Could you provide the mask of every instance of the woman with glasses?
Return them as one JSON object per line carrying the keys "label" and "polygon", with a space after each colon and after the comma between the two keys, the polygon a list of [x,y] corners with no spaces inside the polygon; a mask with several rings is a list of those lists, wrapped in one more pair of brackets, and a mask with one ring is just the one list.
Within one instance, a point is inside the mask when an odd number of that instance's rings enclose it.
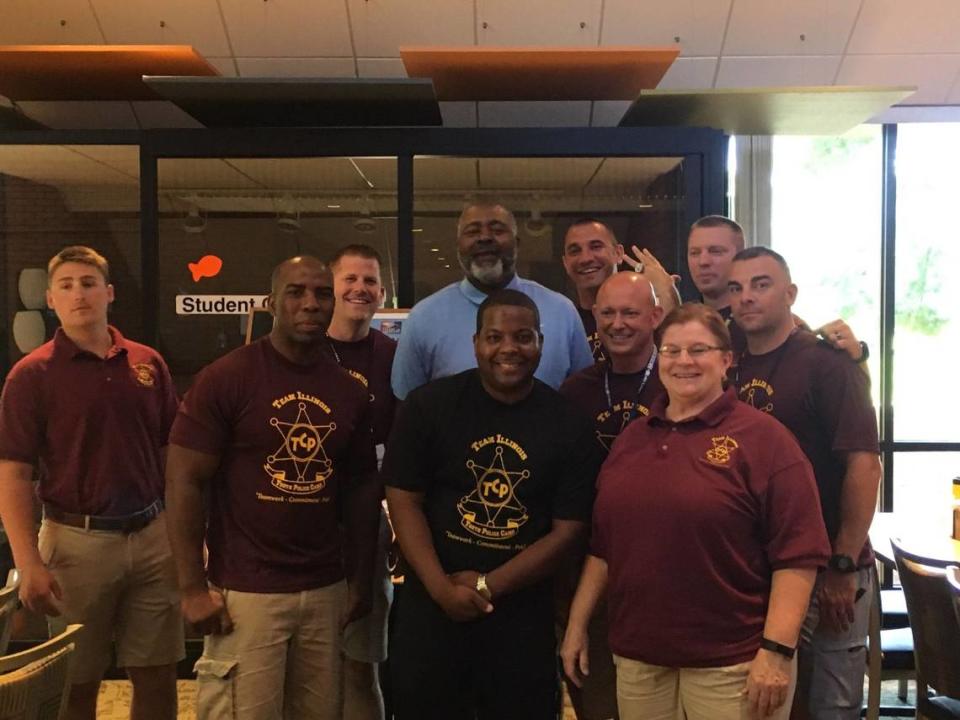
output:
{"label": "woman with glasses", "polygon": [[811,468],[791,434],[773,418],[738,401],[734,391],[723,386],[732,359],[730,335],[720,315],[704,305],[690,303],[671,311],[659,328],[660,377],[667,393],[652,405],[650,415],[628,425],[615,442],[598,478],[590,551],[576,592],[561,653],[566,673],[577,683],[588,672],[586,627],[598,597],[606,590],[609,607],[610,646],[617,669],[618,704],[621,720],[676,720],[715,720],[788,717],[795,680],[794,650],[818,567],[825,565],[830,553]]}

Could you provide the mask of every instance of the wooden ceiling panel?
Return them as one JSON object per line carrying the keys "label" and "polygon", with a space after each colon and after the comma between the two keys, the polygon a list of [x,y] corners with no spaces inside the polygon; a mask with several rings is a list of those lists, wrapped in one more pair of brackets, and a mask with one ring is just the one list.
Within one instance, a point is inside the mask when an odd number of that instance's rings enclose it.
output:
{"label": "wooden ceiling panel", "polygon": [[716,83],[716,88],[792,86],[817,86],[832,85],[842,56],[774,56],[772,57],[721,57]]}
{"label": "wooden ceiling panel", "polygon": [[341,0],[272,0],[268,2],[257,0],[219,0],[234,53],[237,57],[350,57],[354,54],[351,45],[345,3]]}
{"label": "wooden ceiling panel", "polygon": [[0,46],[0,93],[13,100],[66,101],[156,100],[157,96],[142,81],[142,75],[168,75],[209,76],[218,74],[192,47],[182,45],[156,46],[93,45],[87,46],[62,45]]}
{"label": "wooden ceiling panel", "polygon": [[901,0],[864,0],[862,9],[848,47],[849,54],[948,53],[960,53],[960,4],[954,0],[912,0],[908,3]]}
{"label": "wooden ceiling panel", "polygon": [[661,46],[678,42],[684,56],[702,56],[719,55],[723,42],[723,34],[732,0],[698,0],[689,2],[661,3],[642,3],[635,0],[605,0],[601,45],[652,45]]}
{"label": "wooden ceiling panel", "polygon": [[202,55],[223,56],[230,54],[230,48],[220,15],[216,0],[165,0],[161,2],[143,3],[112,0],[90,0],[95,10],[107,42],[111,44],[186,45],[193,46]]}
{"label": "wooden ceiling panel", "polygon": [[842,54],[853,27],[861,0],[831,0],[820,2],[771,2],[767,0],[735,0],[732,10],[723,50],[724,55],[827,55]]}
{"label": "wooden ceiling panel", "polygon": [[355,50],[358,56],[393,58],[399,56],[399,45],[427,44],[474,45],[474,0],[444,0],[440,2],[411,2],[407,0],[348,0],[349,12]]}
{"label": "wooden ceiling panel", "polygon": [[442,47],[402,47],[400,51],[409,76],[432,78],[439,100],[538,101],[601,100],[632,100],[644,89],[655,88],[680,51],[674,46],[651,48],[621,47],[589,48],[557,48],[513,47],[506,48]]}
{"label": "wooden ceiling panel", "polygon": [[87,0],[3,0],[0,4],[0,44],[97,44],[105,42]]}
{"label": "wooden ceiling panel", "polygon": [[555,46],[595,47],[599,42],[601,0],[567,0],[561,3],[554,0],[526,0],[519,2],[512,0],[477,0],[477,39],[480,46],[516,46],[549,44]]}

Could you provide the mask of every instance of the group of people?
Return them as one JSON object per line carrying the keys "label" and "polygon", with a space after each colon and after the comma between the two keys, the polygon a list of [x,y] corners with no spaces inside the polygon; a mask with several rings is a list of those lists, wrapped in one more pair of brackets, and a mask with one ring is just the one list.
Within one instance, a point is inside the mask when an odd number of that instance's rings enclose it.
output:
{"label": "group of people", "polygon": [[[813,334],[791,310],[797,291],[784,258],[767,248],[744,248],[743,232],[733,220],[711,215],[695,223],[687,240],[689,270],[704,302],[680,304],[672,275],[645,249],[628,257],[609,226],[589,217],[571,224],[563,241],[563,263],[577,302],[517,275],[518,231],[513,213],[493,201],[467,206],[457,222],[457,251],[464,278],[419,302],[405,319],[399,346],[370,326],[384,296],[379,255],[366,245],[345,246],[328,264],[304,255],[280,263],[270,279],[271,334],[229,353],[202,370],[179,405],[168,371],[158,353],[125,339],[106,320],[113,293],[106,261],[90,248],[68,247],[50,261],[48,301],[62,323],[53,340],[21,360],[8,376],[0,403],[0,514],[22,577],[22,601],[57,625],[84,623],[70,698],[71,718],[95,718],[97,689],[113,651],[134,684],[133,718],[174,718],[176,663],[183,658],[182,618],[204,634],[204,651],[196,666],[200,718],[382,718],[377,665],[389,655],[390,710],[397,720],[555,718],[559,710],[558,652],[578,719],[855,718],[860,711],[872,558],[867,538],[879,481],[877,428],[865,370],[866,348],[840,320]],[[386,562],[392,523],[405,574],[387,629],[392,584]],[[36,471],[43,518],[38,542],[32,511]]]}

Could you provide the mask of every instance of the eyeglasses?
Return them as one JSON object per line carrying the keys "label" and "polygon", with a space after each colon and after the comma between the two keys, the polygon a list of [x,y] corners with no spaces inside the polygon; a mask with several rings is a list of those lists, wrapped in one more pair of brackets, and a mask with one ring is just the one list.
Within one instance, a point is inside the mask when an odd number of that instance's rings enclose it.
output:
{"label": "eyeglasses", "polygon": [[724,348],[702,344],[697,344],[687,347],[683,347],[672,345],[664,345],[659,350],[661,356],[668,359],[678,359],[685,350],[688,356],[694,360],[699,359],[709,352],[714,351],[723,351]]}

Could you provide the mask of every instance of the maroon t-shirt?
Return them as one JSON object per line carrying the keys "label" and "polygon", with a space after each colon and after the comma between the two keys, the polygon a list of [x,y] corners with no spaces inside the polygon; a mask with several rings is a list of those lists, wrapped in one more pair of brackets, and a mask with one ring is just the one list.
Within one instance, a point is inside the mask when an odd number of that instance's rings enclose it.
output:
{"label": "maroon t-shirt", "polygon": [[294,592],[328,585],[343,578],[341,534],[338,525],[338,496],[347,484],[364,479],[377,471],[369,421],[371,405],[364,387],[327,357],[311,365],[294,364],[275,351],[268,336],[231,352],[203,369],[181,406],[170,435],[171,443],[222,458],[211,488],[206,542],[209,552],[208,579],[218,586],[246,592]]}
{"label": "maroon t-shirt", "polygon": [[[826,526],[831,540],[837,536],[841,518],[841,495],[846,469],[846,453],[856,451],[879,453],[877,421],[871,398],[868,377],[845,353],[834,349],[809,332],[797,329],[778,349],[756,356],[744,351],[732,376],[740,399],[758,409],[771,414],[793,433],[814,469]],[[873,560],[868,540],[860,556],[861,565]]]}
{"label": "maroon t-shirt", "polygon": [[105,516],[123,516],[140,511],[164,495],[162,449],[166,444],[178,402],[167,366],[155,350],[124,338],[117,329],[110,327],[113,343],[105,359],[77,347],[60,328],[54,338],[20,360],[8,374],[0,403],[0,458],[41,466],[41,478],[38,493],[41,500],[65,512]]}
{"label": "maroon t-shirt", "polygon": [[773,571],[785,568],[813,568],[825,565],[831,551],[818,505],[812,469],[792,436],[781,424],[740,402],[730,388],[719,399],[694,418],[676,424],[665,417],[666,394],[654,403],[650,416],[631,423],[617,439],[601,471],[594,508],[591,552],[608,563],[609,645],[615,654],[653,664],[672,667],[721,667],[751,660],[759,647],[765,621]]}
{"label": "maroon t-shirt", "polygon": [[589,415],[594,425],[596,438],[605,452],[609,452],[613,442],[630,421],[648,415],[650,405],[664,390],[655,360],[648,375],[646,369],[633,373],[621,374],[613,372],[608,363],[604,362],[586,368],[568,377],[561,386],[560,393]]}
{"label": "maroon t-shirt", "polygon": [[596,364],[605,360],[605,356],[604,349],[601,342],[597,328],[595,316],[593,314],[592,310],[586,310],[578,306],[576,307],[584,326],[586,338]]}
{"label": "maroon t-shirt", "polygon": [[374,440],[377,445],[386,443],[394,417],[396,401],[390,383],[392,365],[397,346],[395,341],[376,329],[370,329],[366,338],[355,342],[347,342],[328,337],[330,345],[333,349],[335,358],[344,369],[367,389],[372,407],[372,421]]}

